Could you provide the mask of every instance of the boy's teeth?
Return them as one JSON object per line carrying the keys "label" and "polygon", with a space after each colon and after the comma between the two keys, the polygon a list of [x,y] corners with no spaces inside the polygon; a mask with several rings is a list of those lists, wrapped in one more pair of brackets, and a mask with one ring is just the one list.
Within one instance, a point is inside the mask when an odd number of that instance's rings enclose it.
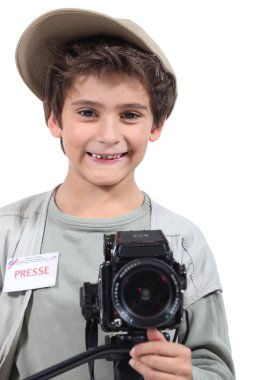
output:
{"label": "boy's teeth", "polygon": [[103,154],[104,155],[99,154],[91,153],[91,157],[93,158],[102,159],[100,158],[105,159],[119,159],[121,156],[121,154],[114,155],[110,155],[109,153],[109,155]]}

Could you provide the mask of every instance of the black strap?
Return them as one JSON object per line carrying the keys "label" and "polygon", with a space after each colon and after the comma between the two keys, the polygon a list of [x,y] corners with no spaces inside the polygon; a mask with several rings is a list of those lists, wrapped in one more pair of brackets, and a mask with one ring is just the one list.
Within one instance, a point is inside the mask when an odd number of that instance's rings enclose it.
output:
{"label": "black strap", "polygon": [[88,362],[91,360],[102,359],[107,359],[111,360],[112,357],[118,356],[122,357],[124,354],[127,359],[129,356],[129,347],[124,345],[115,346],[115,344],[109,344],[97,347],[84,352],[61,362],[43,370],[37,373],[23,379],[24,380],[48,380],[54,378],[59,375]]}
{"label": "black strap", "polygon": [[[98,323],[96,319],[88,319],[86,322],[85,338],[86,346],[86,350],[97,347],[98,343]],[[95,380],[94,371],[94,360],[92,360],[88,362],[90,376],[90,380]]]}

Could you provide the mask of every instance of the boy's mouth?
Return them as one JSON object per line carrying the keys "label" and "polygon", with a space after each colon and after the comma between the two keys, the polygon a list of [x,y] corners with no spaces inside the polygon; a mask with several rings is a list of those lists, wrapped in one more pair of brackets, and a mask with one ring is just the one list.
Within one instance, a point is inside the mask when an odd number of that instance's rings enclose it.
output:
{"label": "boy's mouth", "polygon": [[127,152],[115,154],[102,154],[87,152],[91,158],[95,159],[110,160],[117,160],[127,155]]}

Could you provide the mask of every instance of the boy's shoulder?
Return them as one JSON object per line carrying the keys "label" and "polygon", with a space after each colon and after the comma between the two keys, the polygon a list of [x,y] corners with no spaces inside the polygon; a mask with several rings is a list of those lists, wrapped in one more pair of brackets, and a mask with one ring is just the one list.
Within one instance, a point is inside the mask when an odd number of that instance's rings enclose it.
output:
{"label": "boy's shoulder", "polygon": [[187,290],[184,296],[184,306],[187,307],[206,295],[216,291],[221,291],[222,289],[215,260],[211,250],[200,228],[194,223],[188,219],[167,209],[160,205],[152,201],[151,229],[161,229],[165,235],[168,241],[174,257],[176,261],[184,264],[187,272]]}
{"label": "boy's shoulder", "polygon": [[152,211],[151,228],[154,229],[160,226],[158,225],[163,225],[163,230],[165,234],[186,236],[190,235],[194,232],[195,233],[201,234],[199,227],[193,222],[189,219],[179,214],[168,209],[156,202],[152,200],[151,203],[152,207]]}
{"label": "boy's shoulder", "polygon": [[40,213],[40,212],[49,201],[55,189],[49,191],[33,195],[27,197],[6,205],[0,208],[0,217],[16,216],[18,217],[25,218],[35,213]]}

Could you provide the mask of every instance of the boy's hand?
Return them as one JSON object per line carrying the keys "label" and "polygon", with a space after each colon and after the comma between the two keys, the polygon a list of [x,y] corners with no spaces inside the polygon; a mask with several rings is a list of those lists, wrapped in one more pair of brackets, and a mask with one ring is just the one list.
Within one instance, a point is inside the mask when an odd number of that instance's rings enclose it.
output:
{"label": "boy's hand", "polygon": [[133,347],[130,353],[132,357],[129,363],[133,369],[140,373],[144,378],[146,380],[192,380],[191,350],[181,344],[169,342],[167,341],[161,332],[154,328],[146,330],[149,341],[144,343],[139,344]]}

